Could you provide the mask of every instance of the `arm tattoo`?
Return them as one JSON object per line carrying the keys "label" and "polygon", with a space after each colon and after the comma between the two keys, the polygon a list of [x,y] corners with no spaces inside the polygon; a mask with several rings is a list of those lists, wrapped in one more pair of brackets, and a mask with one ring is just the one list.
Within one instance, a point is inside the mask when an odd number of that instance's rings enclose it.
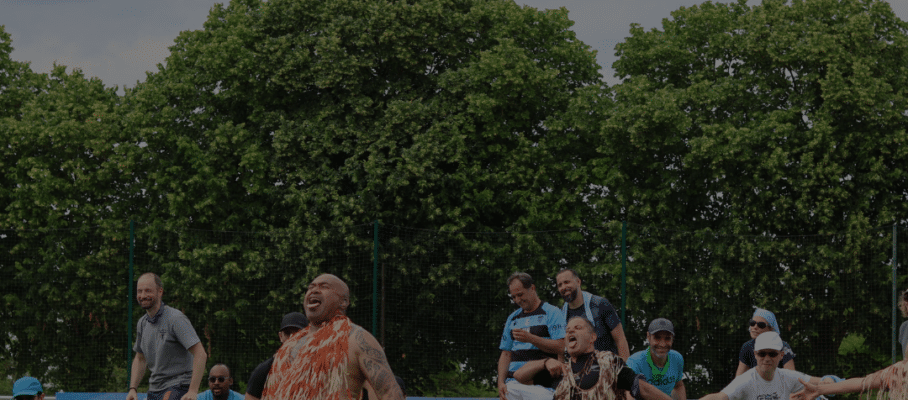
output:
{"label": "arm tattoo", "polygon": [[370,343],[364,329],[360,328],[355,334],[354,339],[359,346],[361,350],[360,356],[364,374],[369,381],[379,397],[382,399],[403,399],[403,393],[397,384],[388,362],[382,349],[375,343]]}

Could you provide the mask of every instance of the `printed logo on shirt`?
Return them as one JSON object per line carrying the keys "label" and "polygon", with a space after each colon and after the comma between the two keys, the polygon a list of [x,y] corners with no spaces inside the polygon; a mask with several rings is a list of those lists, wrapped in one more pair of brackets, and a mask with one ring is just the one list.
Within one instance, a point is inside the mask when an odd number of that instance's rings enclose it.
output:
{"label": "printed logo on shirt", "polygon": [[757,400],[781,400],[781,398],[779,394],[775,392],[774,393],[768,394],[762,394],[757,396]]}

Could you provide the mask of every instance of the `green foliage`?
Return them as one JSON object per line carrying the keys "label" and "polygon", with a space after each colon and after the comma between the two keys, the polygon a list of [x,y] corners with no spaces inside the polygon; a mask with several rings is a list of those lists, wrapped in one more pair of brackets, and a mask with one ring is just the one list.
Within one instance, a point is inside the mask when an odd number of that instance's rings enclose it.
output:
{"label": "green foliage", "polygon": [[472,380],[469,374],[465,374],[459,366],[455,363],[450,363],[449,370],[436,373],[428,378],[431,383],[431,387],[419,388],[415,390],[420,393],[431,393],[435,397],[483,398],[493,398],[497,396],[497,391],[491,384],[480,384]]}
{"label": "green foliage", "polygon": [[[656,315],[673,315],[693,347],[685,363],[728,367],[712,371],[713,383],[703,391],[716,391],[733,374],[738,347],[713,345],[719,338],[737,334],[742,344],[747,339],[741,329],[756,305],[782,314],[784,336],[798,353],[813,355],[796,361],[799,370],[824,374],[836,363],[835,350],[848,334],[862,334],[873,348],[887,348],[889,295],[885,282],[892,239],[888,229],[870,230],[902,221],[908,213],[905,197],[908,157],[906,118],[908,75],[903,73],[908,57],[908,25],[893,14],[887,2],[850,0],[768,1],[749,7],[744,0],[730,3],[708,2],[678,9],[656,29],[646,31],[634,23],[626,41],[617,45],[614,69],[623,82],[596,95],[579,97],[589,112],[570,116],[566,123],[597,132],[599,155],[586,164],[592,179],[589,198],[604,219],[626,219],[635,224],[628,239],[635,264],[647,267],[629,272],[631,331],[642,330],[644,322]],[[684,302],[660,302],[659,293],[684,292]],[[717,317],[712,326],[701,326],[697,318],[704,312]],[[815,238],[790,236],[822,234]]]}

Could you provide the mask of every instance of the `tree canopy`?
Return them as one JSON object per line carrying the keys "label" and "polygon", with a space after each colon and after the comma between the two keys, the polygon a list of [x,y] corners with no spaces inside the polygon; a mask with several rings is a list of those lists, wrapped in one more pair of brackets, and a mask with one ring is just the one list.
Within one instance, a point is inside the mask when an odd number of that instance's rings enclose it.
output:
{"label": "tree canopy", "polygon": [[[549,279],[565,265],[582,271],[585,287],[617,303],[621,220],[630,221],[627,337],[634,337],[653,316],[668,316],[675,322],[687,362],[706,371],[693,388],[715,388],[733,368],[739,344],[726,345],[756,306],[785,311],[786,335],[806,367],[842,362],[833,350],[857,334],[879,349],[888,338],[888,291],[891,232],[874,228],[904,222],[908,210],[905,141],[908,28],[882,0],[826,0],[707,3],[679,9],[649,32],[631,23],[630,36],[616,47],[615,72],[624,81],[610,88],[602,83],[594,51],[574,35],[566,8],[542,11],[503,0],[236,0],[213,7],[202,29],[179,34],[165,63],[124,94],[60,65],[43,75],[10,58],[12,40],[0,27],[0,270],[3,274],[0,340],[11,353],[0,365],[16,371],[42,371],[69,390],[116,389],[121,375],[117,341],[126,336],[124,284],[110,284],[126,274],[128,221],[136,221],[136,274],[150,270],[164,275],[167,300],[189,314],[213,358],[244,372],[275,347],[274,327],[281,314],[296,308],[310,278],[321,272],[334,272],[350,282],[354,320],[372,330],[371,307],[381,304],[390,316],[382,324],[393,369],[427,388],[453,369],[480,384],[494,371],[498,334],[512,306],[506,299],[504,277],[518,269],[533,273],[544,299],[556,299]],[[376,243],[383,298],[374,304],[372,261]]]}

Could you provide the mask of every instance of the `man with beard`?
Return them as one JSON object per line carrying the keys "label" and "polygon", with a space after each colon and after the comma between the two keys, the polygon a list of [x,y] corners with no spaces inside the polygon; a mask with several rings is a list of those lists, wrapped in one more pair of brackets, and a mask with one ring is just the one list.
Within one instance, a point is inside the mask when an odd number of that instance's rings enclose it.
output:
{"label": "man with beard", "polygon": [[146,366],[150,371],[148,400],[196,400],[207,359],[207,355],[191,323],[183,313],[162,303],[163,288],[160,277],[153,273],[144,273],[137,282],[137,300],[146,313],[137,323],[137,338],[133,349],[136,353],[132,364],[130,386],[126,400],[137,400],[137,388],[145,374]]}
{"label": "man with beard", "polygon": [[[757,366],[748,370],[735,378],[732,382],[719,392],[702,397],[701,400],[788,400],[792,394],[802,390],[804,386],[801,381],[817,384],[821,383],[821,379],[797,371],[779,368],[778,365],[784,355],[782,351],[783,343],[778,333],[774,331],[768,331],[759,335],[755,340],[754,346]],[[838,379],[832,376],[828,376],[823,378],[821,387]]]}
{"label": "man with beard", "polygon": [[234,382],[232,376],[230,369],[223,363],[218,363],[213,366],[209,372],[209,390],[203,392],[199,395],[198,400],[243,400],[243,395],[230,389]]}
{"label": "man with beard", "polygon": [[666,394],[644,380],[642,375],[627,367],[621,358],[609,351],[599,351],[595,349],[596,333],[591,322],[582,317],[573,317],[568,321],[564,343],[564,348],[569,357],[564,363],[551,359],[538,360],[529,362],[514,373],[514,378],[521,382],[529,382],[542,376],[562,377],[555,390],[554,400],[588,400],[625,399],[627,394],[637,399],[650,400],[671,400]]}
{"label": "man with beard", "polygon": [[349,305],[349,289],[341,279],[333,275],[324,274],[315,278],[310,284],[304,298],[305,312],[310,325],[288,339],[277,352],[262,395],[262,400],[296,400],[359,399],[365,382],[371,383],[378,400],[404,400],[403,396],[381,347],[373,336],[360,326],[353,324],[346,315],[346,310]]}
{"label": "man with beard", "polygon": [[628,344],[619,318],[614,308],[606,298],[593,295],[585,291],[581,291],[581,281],[578,274],[572,269],[563,269],[556,276],[557,289],[565,301],[562,311],[567,321],[576,316],[583,317],[594,324],[597,336],[595,348],[600,351],[609,351],[618,355],[626,361],[630,355]]}
{"label": "man with beard", "polygon": [[[244,400],[260,400],[268,374],[274,361],[274,357],[272,357],[257,366],[253,371],[249,379]],[[283,316],[280,330],[278,331],[278,335],[281,345],[293,335],[309,325],[306,316],[298,312],[292,312]]]}
{"label": "man with beard", "polygon": [[632,355],[627,362],[632,369],[644,376],[647,382],[655,386],[664,393],[670,396],[675,400],[687,400],[686,391],[683,381],[683,374],[684,360],[681,354],[672,349],[674,334],[673,324],[665,318],[659,318],[652,321],[648,327],[647,340],[649,347]]}
{"label": "man with beard", "polygon": [[546,382],[537,379],[529,385],[515,380],[512,374],[529,361],[560,357],[564,348],[562,339],[564,335],[564,317],[558,308],[542,301],[538,297],[532,278],[526,273],[518,272],[511,275],[508,279],[509,294],[513,302],[520,307],[509,316],[505,324],[500,346],[501,353],[498,365],[498,391],[501,400],[515,400],[552,399],[551,378]]}

